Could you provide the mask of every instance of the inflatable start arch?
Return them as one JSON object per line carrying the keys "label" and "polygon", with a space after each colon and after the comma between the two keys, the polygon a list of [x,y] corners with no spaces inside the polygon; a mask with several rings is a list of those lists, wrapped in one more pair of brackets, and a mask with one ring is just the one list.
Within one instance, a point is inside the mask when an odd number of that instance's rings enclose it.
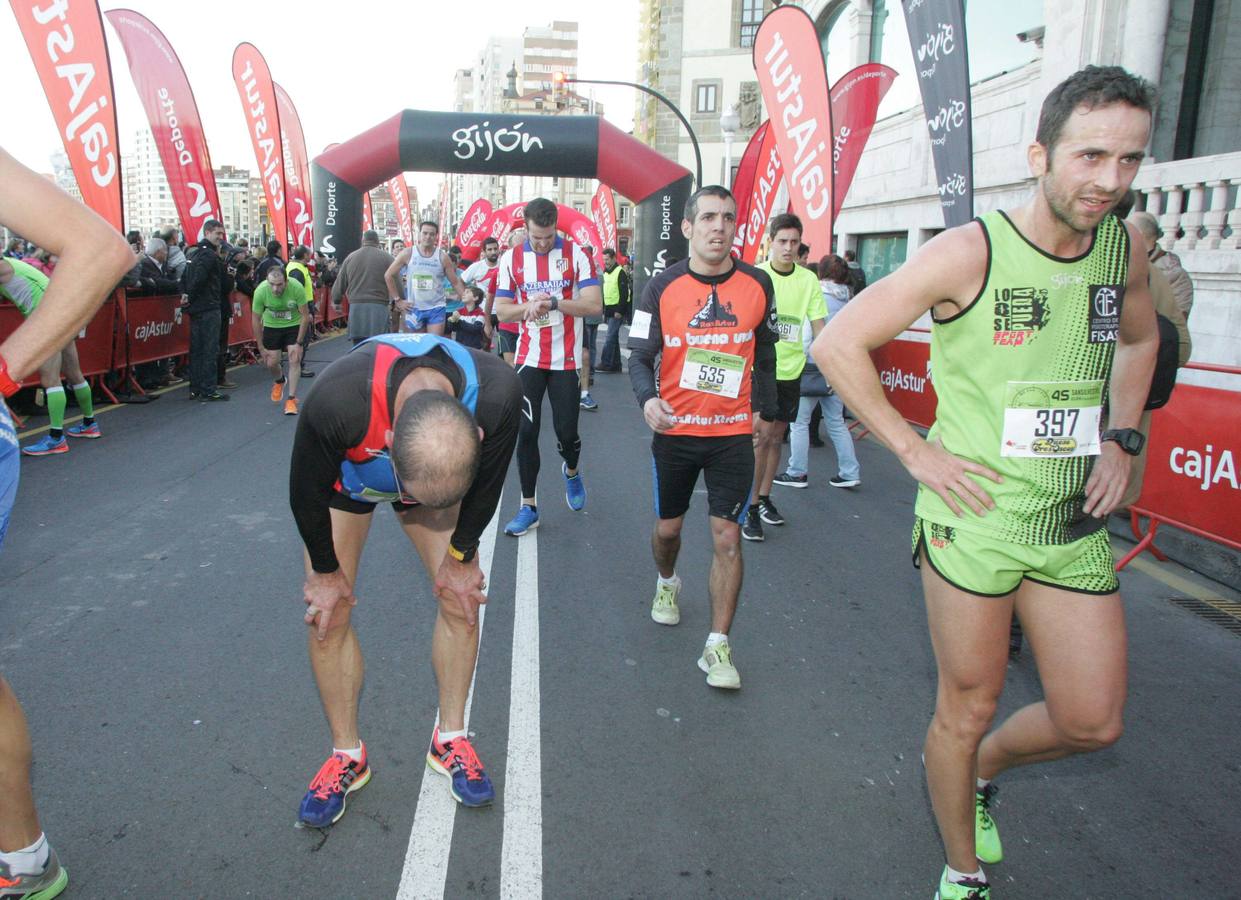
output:
{"label": "inflatable start arch", "polygon": [[516,116],[406,110],[318,156],[311,162],[317,249],[341,259],[360,245],[363,194],[404,171],[597,178],[637,204],[635,260],[635,293],[640,291],[648,278],[688,252],[680,227],[683,206],[692,190],[692,173],[596,116]]}

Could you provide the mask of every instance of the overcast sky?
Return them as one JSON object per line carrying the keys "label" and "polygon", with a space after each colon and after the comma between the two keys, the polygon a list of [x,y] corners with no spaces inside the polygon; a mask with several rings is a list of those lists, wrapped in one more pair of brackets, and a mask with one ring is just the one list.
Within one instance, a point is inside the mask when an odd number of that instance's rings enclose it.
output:
{"label": "overcast sky", "polygon": [[[231,57],[236,44],[247,40],[262,50],[274,77],[290,94],[299,111],[312,158],[333,142],[346,140],[405,108],[450,110],[453,98],[452,73],[472,66],[490,35],[519,37],[526,26],[548,26],[556,17],[579,22],[579,75],[584,78],[635,80],[638,0],[612,0],[606,4],[551,2],[547,0],[475,0],[467,4],[357,0],[345,3],[310,2],[298,4],[228,0],[203,3],[105,2],[102,9],[131,8],[147,17],[164,32],[182,60],[201,113],[213,164],[256,168],[242,109],[231,75]],[[49,156],[63,146],[26,46],[9,7],[0,10],[0,51],[9,116],[0,144],[24,164],[39,172],[51,172]],[[110,25],[105,24],[113,67],[122,155],[131,144],[135,130],[146,127],[146,119],[130,76],[125,55]],[[626,132],[633,126],[634,90],[598,86],[595,95],[612,123]],[[420,203],[434,197],[441,175],[412,173],[408,179],[418,187]]]}

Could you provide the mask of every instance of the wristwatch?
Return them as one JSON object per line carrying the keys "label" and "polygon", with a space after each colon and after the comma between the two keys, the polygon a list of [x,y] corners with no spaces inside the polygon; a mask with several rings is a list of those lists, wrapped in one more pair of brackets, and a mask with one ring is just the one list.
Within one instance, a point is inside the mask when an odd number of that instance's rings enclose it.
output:
{"label": "wristwatch", "polygon": [[1125,454],[1137,457],[1142,451],[1146,438],[1142,433],[1132,428],[1112,429],[1104,431],[1101,436],[1101,442],[1112,441],[1116,442]]}
{"label": "wristwatch", "polygon": [[459,562],[466,563],[473,561],[477,553],[477,546],[466,550],[457,549],[450,541],[448,548],[448,553]]}
{"label": "wristwatch", "polygon": [[9,374],[8,370],[7,361],[0,357],[0,395],[6,398],[10,397],[20,390],[20,384],[13,380]]}
{"label": "wristwatch", "polygon": [[560,301],[560,297],[553,294],[550,298],[550,310],[558,310],[559,305]]}

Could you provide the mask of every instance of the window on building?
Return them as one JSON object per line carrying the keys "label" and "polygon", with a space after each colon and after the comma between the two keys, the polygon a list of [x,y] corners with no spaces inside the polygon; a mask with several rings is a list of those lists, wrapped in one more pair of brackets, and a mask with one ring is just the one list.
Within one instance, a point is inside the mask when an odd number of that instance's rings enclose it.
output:
{"label": "window on building", "polygon": [[586,211],[584,202],[579,201],[575,201],[573,204],[573,208],[578,212],[584,214]]}
{"label": "window on building", "polygon": [[1225,74],[1229,66],[1236,67],[1235,35],[1241,34],[1241,3],[1209,3],[1198,0],[1172,0],[1164,51],[1160,96],[1155,115],[1152,155],[1160,161],[1230,153],[1241,149],[1241,94],[1236,91],[1235,79]]}
{"label": "window on building", "polygon": [[894,232],[862,235],[857,238],[857,251],[858,261],[866,275],[868,284],[872,284],[899,268],[906,260],[908,236],[907,232]]}
{"label": "window on building", "polygon": [[753,47],[758,29],[764,15],[765,0],[741,0],[740,6],[739,41],[739,46],[745,48]]}
{"label": "window on building", "polygon": [[716,113],[718,106],[718,95],[719,85],[713,81],[709,83],[700,83],[696,85],[694,112],[698,114],[707,114]]}
{"label": "window on building", "polygon": [[574,190],[579,191],[584,191],[588,189],[587,179],[583,178],[575,178],[574,183]]}
{"label": "window on building", "polygon": [[617,218],[618,226],[624,227],[628,227],[630,224],[631,206],[626,203],[622,203],[617,206]]}

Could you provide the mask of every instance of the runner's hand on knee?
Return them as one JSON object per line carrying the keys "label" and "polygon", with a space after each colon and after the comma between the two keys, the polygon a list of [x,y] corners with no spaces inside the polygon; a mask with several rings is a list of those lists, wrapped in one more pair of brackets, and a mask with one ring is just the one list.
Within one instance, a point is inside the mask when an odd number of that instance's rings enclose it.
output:
{"label": "runner's hand on knee", "polygon": [[1002,478],[998,473],[982,465],[965,460],[946,451],[938,439],[928,441],[919,441],[908,461],[904,461],[908,471],[915,479],[935,491],[956,516],[963,516],[957,500],[961,501],[977,515],[982,516],[987,510],[995,508],[995,502],[983,487],[969,475],[982,476],[996,483],[1002,483]]}
{"label": "runner's hand on knee", "polygon": [[317,625],[317,639],[325,640],[333,612],[342,601],[351,606],[356,605],[357,599],[353,593],[351,585],[342,570],[338,569],[334,572],[325,574],[313,572],[308,576],[304,586],[304,601],[308,607],[304,620],[307,625]]}
{"label": "runner's hand on knee", "polygon": [[486,584],[477,557],[469,562],[461,562],[447,552],[435,577],[434,585],[436,597],[449,603],[455,601],[469,625],[474,626],[477,622],[478,607],[486,603],[487,599],[485,593]]}

